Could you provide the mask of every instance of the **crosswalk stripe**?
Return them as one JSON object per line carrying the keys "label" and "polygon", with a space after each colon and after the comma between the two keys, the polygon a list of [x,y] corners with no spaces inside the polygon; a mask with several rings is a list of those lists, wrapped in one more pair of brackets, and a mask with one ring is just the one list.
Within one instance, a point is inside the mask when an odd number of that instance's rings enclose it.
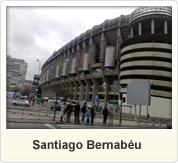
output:
{"label": "crosswalk stripe", "polygon": [[67,126],[68,125],[64,126],[61,126],[61,128],[77,128],[75,127],[81,128],[94,127],[100,127],[98,126],[79,126],[75,125],[71,126],[73,125]]}
{"label": "crosswalk stripe", "polygon": [[56,125],[59,126],[79,126],[77,125]]}
{"label": "crosswalk stripe", "polygon": [[57,129],[55,127],[49,124],[45,124],[48,128],[53,129]]}

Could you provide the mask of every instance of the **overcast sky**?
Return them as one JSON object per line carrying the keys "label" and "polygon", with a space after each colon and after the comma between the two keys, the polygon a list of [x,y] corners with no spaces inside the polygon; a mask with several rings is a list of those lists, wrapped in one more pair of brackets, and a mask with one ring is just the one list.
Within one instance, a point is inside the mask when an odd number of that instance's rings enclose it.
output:
{"label": "overcast sky", "polygon": [[12,58],[23,59],[28,63],[27,73],[26,76],[26,80],[33,80],[34,74],[38,74],[39,66],[39,62],[37,62],[37,58],[39,60],[41,65],[52,55],[53,51],[59,49],[66,44],[76,37],[90,29],[94,26],[102,23],[106,20],[115,18],[121,15],[127,15],[131,13],[137,7],[8,7],[7,10],[7,55],[10,55]]}

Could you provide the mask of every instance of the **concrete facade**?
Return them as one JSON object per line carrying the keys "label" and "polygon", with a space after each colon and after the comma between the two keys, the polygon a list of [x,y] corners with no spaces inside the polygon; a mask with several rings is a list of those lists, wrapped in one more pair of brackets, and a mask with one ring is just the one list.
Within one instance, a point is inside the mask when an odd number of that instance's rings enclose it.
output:
{"label": "concrete facade", "polygon": [[25,82],[26,73],[27,69],[28,63],[27,64],[24,60],[20,59],[12,58],[8,56],[7,55],[6,62],[6,69],[7,77],[6,75],[7,79],[7,90],[9,90],[9,91],[14,88],[17,87],[20,89],[18,90],[22,90]]}
{"label": "concrete facade", "polygon": [[[105,21],[101,24],[97,25],[83,33],[62,47],[49,57],[43,65],[41,70],[42,74],[40,82],[42,93],[42,97],[56,96],[55,95],[51,88],[60,85],[60,87],[69,87],[74,99],[79,100],[80,104],[86,102],[91,104],[95,103],[94,96],[98,94],[100,103],[104,106],[119,102],[119,92],[127,93],[127,84],[133,82],[137,82],[149,80],[151,84],[151,93],[152,97],[158,97],[172,99],[172,49],[172,7],[140,7],[132,12],[130,15],[122,15],[114,19]],[[102,84],[106,81],[105,88]]]}

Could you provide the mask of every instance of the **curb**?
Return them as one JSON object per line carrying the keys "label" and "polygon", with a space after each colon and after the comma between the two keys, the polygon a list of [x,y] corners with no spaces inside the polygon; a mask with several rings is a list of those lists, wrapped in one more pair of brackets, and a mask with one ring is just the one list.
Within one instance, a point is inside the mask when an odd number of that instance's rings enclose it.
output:
{"label": "curb", "polygon": [[[68,122],[67,124],[65,123],[58,122],[52,121],[36,121],[30,120],[26,121],[20,120],[8,119],[7,122],[10,123],[27,123],[42,124],[66,124],[67,127]],[[140,125],[135,125],[119,124],[114,124],[113,126],[128,127],[132,127],[134,129],[139,129],[143,127],[145,127],[145,129],[165,129],[165,126],[156,126]],[[96,125],[99,126],[104,126],[101,124],[97,124],[96,122],[95,127]],[[72,122],[71,124],[73,124]],[[108,126],[107,124],[106,126]]]}

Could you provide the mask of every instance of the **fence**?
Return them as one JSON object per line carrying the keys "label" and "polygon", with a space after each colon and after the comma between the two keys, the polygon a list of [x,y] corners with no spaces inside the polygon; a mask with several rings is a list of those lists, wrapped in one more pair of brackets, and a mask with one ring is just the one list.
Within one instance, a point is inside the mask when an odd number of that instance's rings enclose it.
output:
{"label": "fence", "polygon": [[[35,107],[39,105],[27,107],[23,106],[17,106],[15,107],[10,104],[7,105],[7,118],[17,118],[22,120],[25,119],[35,120],[54,121],[60,121],[60,111],[53,111],[49,108],[53,105],[45,103],[44,106],[40,106],[40,108],[37,108]],[[167,125],[170,121],[171,119],[160,118],[154,117],[144,117],[142,116],[138,118],[138,123],[147,125],[151,125],[153,126],[158,125],[162,126],[163,125]],[[122,113],[122,120],[132,121],[136,120],[134,118],[134,115],[127,113]],[[99,119],[102,121],[103,118],[102,111],[98,111],[100,112],[96,112],[95,118],[98,119]],[[118,120],[119,123],[120,117],[120,112],[115,112],[114,119],[114,120]],[[72,113],[72,117],[74,117],[73,115]]]}

